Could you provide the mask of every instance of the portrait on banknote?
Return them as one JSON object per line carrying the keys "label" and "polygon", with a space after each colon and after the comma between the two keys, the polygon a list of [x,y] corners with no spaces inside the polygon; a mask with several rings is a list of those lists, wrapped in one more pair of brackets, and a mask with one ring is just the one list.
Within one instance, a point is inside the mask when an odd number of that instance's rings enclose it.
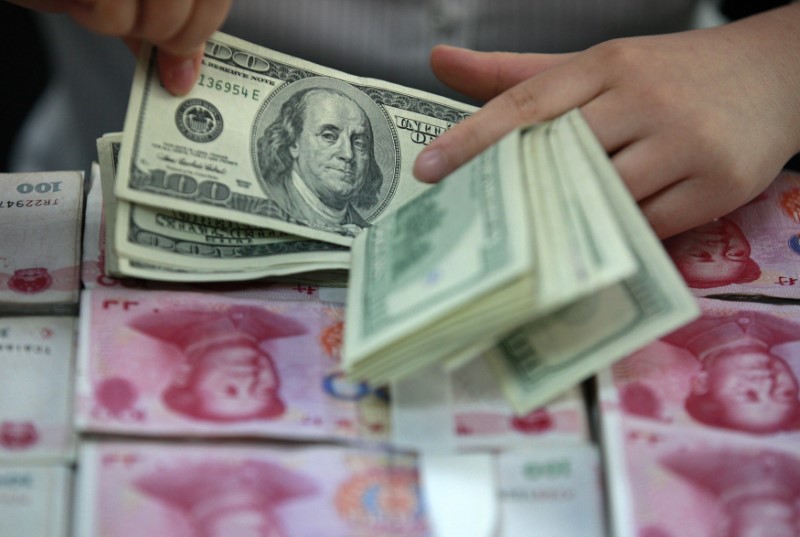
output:
{"label": "portrait on banknote", "polygon": [[800,324],[773,314],[757,311],[733,311],[726,314],[706,313],[698,320],[674,332],[617,364],[613,368],[615,385],[619,388],[621,409],[629,414],[665,422],[683,422],[754,435],[766,435],[800,431],[800,392],[798,388],[800,376],[800,355],[796,343],[800,338]]}
{"label": "portrait on banknote", "polygon": [[721,218],[666,240],[664,244],[673,261],[690,288],[702,289],[747,283],[757,280],[761,274],[761,268],[751,256],[750,243],[738,225],[728,218]]}
{"label": "portrait on banknote", "polygon": [[292,319],[261,308],[250,306],[235,306],[223,311],[184,311],[156,312],[133,318],[128,326],[135,330],[179,349],[182,362],[174,371],[171,381],[161,395],[163,403],[171,410],[190,419],[214,422],[228,422],[244,420],[277,418],[284,413],[285,405],[279,394],[280,380],[271,355],[260,345],[266,340],[303,334],[306,330],[303,325]]}
{"label": "portrait on banknote", "polygon": [[718,510],[709,513],[716,535],[727,537],[763,536],[780,537],[796,536],[800,528],[800,461],[796,454],[767,449],[748,449],[732,447],[698,448],[667,454],[661,458],[661,465],[690,488],[693,494],[709,497],[717,504]]}
{"label": "portrait on banknote", "polygon": [[251,536],[256,537],[285,537],[289,534],[275,511],[283,504],[318,493],[314,482],[303,474],[265,460],[256,460],[229,462],[218,459],[210,459],[206,461],[196,461],[157,470],[139,477],[134,483],[135,488],[147,497],[179,515],[192,529],[193,537]]}
{"label": "portrait on banknote", "polygon": [[319,77],[315,77],[288,84],[267,101],[257,119],[254,133],[256,174],[266,194],[288,221],[351,236],[368,226],[387,204],[394,189],[392,184],[396,176],[396,138],[384,113],[368,96],[343,81]]}

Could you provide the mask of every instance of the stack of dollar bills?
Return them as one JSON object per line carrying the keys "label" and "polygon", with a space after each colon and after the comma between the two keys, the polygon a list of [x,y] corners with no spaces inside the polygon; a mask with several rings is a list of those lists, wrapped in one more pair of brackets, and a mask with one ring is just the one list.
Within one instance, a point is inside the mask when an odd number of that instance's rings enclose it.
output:
{"label": "stack of dollar bills", "polygon": [[353,246],[346,326],[344,366],[349,375],[377,385],[401,378],[436,362],[453,368],[483,352],[518,412],[529,411],[627,354],[696,317],[698,310],[689,292],[581,114],[577,109],[548,122],[514,131],[433,188],[381,220],[357,237]]}
{"label": "stack of dollar bills", "polygon": [[137,65],[123,134],[104,136],[98,143],[103,182],[107,235],[107,270],[113,275],[168,281],[222,281],[337,271],[344,283],[353,236],[429,187],[413,179],[411,169],[416,156],[432,139],[474,111],[473,107],[439,96],[378,80],[356,77],[217,33],[208,41],[198,83],[186,98],[169,95],[158,79],[155,49],[144,50]]}
{"label": "stack of dollar bills", "polygon": [[320,282],[346,282],[349,288],[344,366],[350,377],[377,385],[400,379],[437,362],[452,368],[484,354],[518,412],[530,411],[622,356],[689,321],[697,313],[692,298],[604,152],[577,110],[543,124],[515,131],[434,188],[413,179],[411,165],[424,146],[475,110],[468,105],[394,84],[348,75],[217,33],[208,41],[197,86],[185,97],[170,96],[159,82],[154,50],[140,55],[122,136],[106,136],[98,142],[106,218],[106,271],[112,275],[185,282],[316,276]]}

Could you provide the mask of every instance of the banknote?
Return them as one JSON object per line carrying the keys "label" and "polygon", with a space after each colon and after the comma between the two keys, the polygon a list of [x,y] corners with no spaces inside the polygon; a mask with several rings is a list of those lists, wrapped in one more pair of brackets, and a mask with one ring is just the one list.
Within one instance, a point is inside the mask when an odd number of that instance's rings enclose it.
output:
{"label": "banknote", "polygon": [[533,445],[570,445],[590,442],[589,425],[585,403],[579,386],[571,388],[548,404],[522,415],[518,415],[505,397],[485,360],[479,357],[453,371],[445,371],[435,366],[391,384],[392,430],[393,445],[425,452],[443,453],[481,450],[490,451],[528,448]]}
{"label": "banknote", "polygon": [[767,442],[724,436],[712,432],[674,429],[655,424],[629,421],[624,417],[615,423],[614,432],[604,428],[604,434],[615,436],[605,444],[607,478],[610,482],[609,501],[613,535],[620,537],[639,537],[644,536],[675,537],[689,535],[700,537],[760,535],[779,537],[797,536],[798,502],[800,498],[800,450],[796,444],[774,445]]}
{"label": "banknote", "polygon": [[697,296],[753,294],[800,299],[800,200],[800,173],[785,171],[778,175],[766,190],[746,205],[719,219],[664,241],[666,248],[688,285]]}
{"label": "banknote", "polygon": [[119,180],[115,190],[119,198],[133,203],[266,228],[347,246],[361,230],[427,188],[412,177],[411,170],[415,158],[425,145],[472,112],[474,108],[442,97],[373,79],[355,77],[254,45],[219,32],[208,40],[196,88],[183,98],[169,95],[159,81],[154,50],[144,50],[138,63],[125,123]]}
{"label": "banknote", "polygon": [[[555,135],[561,149],[569,155],[565,160],[575,165],[582,162],[584,170],[591,170],[600,194],[593,199],[596,206],[603,198],[617,218],[623,244],[636,261],[635,272],[588,295],[582,296],[554,312],[518,328],[487,352],[487,357],[502,385],[505,393],[518,412],[530,411],[577,382],[587,378],[611,363],[696,317],[698,309],[657,239],[582,116],[576,112],[557,120],[562,123]],[[586,174],[565,173],[559,177],[567,181],[581,181],[575,188],[583,192]],[[551,153],[558,153],[551,143]],[[547,155],[546,151],[539,151],[537,155]],[[539,145],[548,141],[539,139]],[[549,256],[549,250],[540,255]]]}
{"label": "banknote", "polygon": [[[340,285],[339,277],[330,273],[296,275],[283,278],[273,277],[266,280],[215,281],[209,282],[181,281],[165,281],[124,276],[114,277],[108,272],[119,272],[119,269],[107,269],[109,248],[106,242],[106,212],[103,205],[104,194],[101,188],[99,165],[93,166],[86,200],[83,245],[83,258],[81,266],[81,279],[84,287],[90,289],[101,287],[201,292],[222,294],[227,296],[263,300],[319,300],[326,301],[326,297],[321,296],[319,282],[326,282],[326,274],[332,277],[327,283],[331,285]],[[334,295],[342,294],[339,287],[325,288],[325,292]],[[114,135],[102,138],[113,145]],[[311,275],[315,281],[312,283],[306,281]],[[335,302],[342,302],[341,298],[336,298]],[[119,263],[115,258],[111,263]],[[104,148],[101,153],[108,149]]]}
{"label": "banknote", "polygon": [[697,298],[702,314],[697,320],[669,334],[614,364],[602,377],[601,398],[604,408],[617,410],[630,420],[646,422],[676,429],[703,432],[711,431],[771,443],[799,443],[800,436],[800,306],[743,303]]}
{"label": "banknote", "polygon": [[426,193],[380,221],[355,240],[348,298],[344,367],[351,377],[378,383],[396,380],[435,363],[459,363],[464,352],[485,354],[517,414],[527,414],[619,358],[693,318],[698,313],[694,300],[583,118],[577,109],[552,121],[512,133]]}
{"label": "banknote", "polygon": [[477,453],[442,455],[422,454],[419,461],[420,477],[430,525],[437,537],[526,537],[533,534],[551,537],[603,537],[605,533],[604,499],[599,451],[597,446],[585,444],[568,444],[561,446],[553,444],[492,453]]}
{"label": "banknote", "polygon": [[112,275],[126,276],[165,281],[211,281],[246,280],[317,271],[345,271],[349,264],[349,254],[346,248],[262,228],[171,210],[144,206],[116,199],[113,192],[117,173],[122,133],[104,135],[97,142],[103,188],[104,212],[110,216],[105,223],[108,264],[105,271]]}
{"label": "banknote", "polygon": [[0,252],[0,314],[57,314],[76,313],[80,283],[80,255],[83,197],[83,172],[47,172],[40,173],[0,174],[0,232],[3,238],[3,246]]}
{"label": "banknote", "polygon": [[340,369],[340,354],[344,314],[340,305],[308,300],[270,301],[236,298],[222,294],[148,290],[98,289],[84,291],[81,305],[76,420],[81,431],[154,436],[269,437],[314,440],[385,440],[389,433],[389,406],[385,391],[347,380]]}
{"label": "banknote", "polygon": [[243,536],[284,537],[420,537],[429,535],[413,456],[343,447],[210,446],[199,444],[170,445],[153,443],[87,443],[82,446],[77,503],[76,535],[83,537],[130,537],[143,535],[185,537]]}
{"label": "banknote", "polygon": [[86,193],[82,245],[81,282],[85,288],[91,288],[104,284],[104,280],[108,278],[105,273],[105,219],[102,204],[103,199],[100,182],[100,166],[95,161],[92,165],[89,179],[86,183]]}
{"label": "banknote", "polygon": [[75,438],[71,418],[75,341],[75,319],[70,317],[53,317],[27,316],[27,317],[0,317],[0,365],[4,373],[0,377],[0,463],[45,462],[66,462],[74,457]]}
{"label": "banknote", "polygon": [[538,446],[534,449],[509,451],[497,455],[499,515],[502,522],[499,537],[528,537],[534,529],[539,534],[551,537],[603,537],[605,533],[604,495],[602,486],[601,467],[598,447],[593,445],[575,445],[553,446]]}
{"label": "banknote", "polygon": [[0,466],[0,519],[3,523],[0,527],[0,534],[6,537],[68,537],[70,533],[71,492],[72,472],[67,466]]}

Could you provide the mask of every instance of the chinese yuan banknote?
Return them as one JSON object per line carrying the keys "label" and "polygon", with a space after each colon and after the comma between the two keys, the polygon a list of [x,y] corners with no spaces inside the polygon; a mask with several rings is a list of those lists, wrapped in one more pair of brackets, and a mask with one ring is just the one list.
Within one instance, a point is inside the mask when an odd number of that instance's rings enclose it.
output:
{"label": "chinese yuan banknote", "polygon": [[0,363],[3,373],[0,377],[0,463],[14,463],[70,460],[74,455],[74,436],[71,417],[75,340],[75,319],[68,317],[32,317],[0,318]]}
{"label": "chinese yuan banknote", "polygon": [[[699,298],[700,318],[621,361],[600,375],[599,405],[612,523],[617,537],[664,537],[684,535],[707,537],[748,535],[797,536],[797,503],[800,498],[800,337],[800,306],[739,303]],[[791,521],[793,530],[787,530],[786,521]]]}
{"label": "chinese yuan banknote", "polygon": [[671,428],[718,431],[726,435],[795,443],[800,441],[800,306],[781,306],[700,299],[702,317],[615,364],[611,369],[601,394],[603,405],[616,409],[628,419],[641,420]]}
{"label": "chinese yuan banknote", "polygon": [[601,472],[597,446],[574,445],[537,445],[532,449],[521,449],[492,453],[465,453],[446,455],[422,454],[419,459],[420,477],[428,515],[428,523],[436,537],[527,537],[534,535],[553,537],[603,537],[605,529]]}
{"label": "chinese yuan banknote", "polygon": [[445,452],[480,449],[488,450],[522,448],[544,443],[567,444],[589,442],[589,433],[586,406],[579,387],[574,387],[548,404],[522,415],[517,415],[504,395],[489,366],[481,356],[452,371],[446,371],[438,366],[431,367],[418,374],[392,384],[392,438],[396,445],[428,452]]}
{"label": "chinese yuan banknote", "polygon": [[76,313],[80,283],[80,241],[82,227],[83,177],[82,172],[48,172],[41,173],[0,174],[0,235],[4,238],[0,256],[0,314],[55,314]]}
{"label": "chinese yuan banknote", "polygon": [[664,241],[665,247],[690,288],[699,296],[726,294],[757,294],[800,299],[800,174],[784,170],[764,192],[744,206],[724,217]]}
{"label": "chinese yuan banknote", "polygon": [[83,537],[138,537],[142,535],[184,537],[420,537],[428,536],[414,457],[341,447],[212,446],[195,444],[172,445],[149,443],[87,443],[81,449],[76,535]]}
{"label": "chinese yuan banknote", "polygon": [[596,446],[582,445],[557,446],[551,445],[528,450],[510,451],[497,455],[501,528],[499,537],[529,537],[535,534],[551,537],[604,537],[605,525],[603,509],[603,495],[599,454]]}
{"label": "chinese yuan banknote", "polygon": [[80,322],[79,365],[77,384],[77,425],[82,431],[167,436],[250,436],[307,439],[366,439],[383,440],[389,433],[389,407],[385,392],[344,380],[339,364],[344,315],[341,306],[310,301],[258,301],[205,293],[96,289],[84,292]]}
{"label": "chinese yuan banknote", "polygon": [[4,537],[66,537],[70,534],[69,530],[70,496],[72,473],[67,467],[54,465],[50,466],[0,466],[0,534]]}
{"label": "chinese yuan banknote", "polygon": [[610,500],[613,534],[617,537],[691,537],[748,536],[793,537],[798,535],[798,506],[800,502],[800,448],[796,445],[781,445],[726,437],[707,431],[691,431],[659,427],[623,419],[614,444],[606,457],[606,471],[610,484]]}

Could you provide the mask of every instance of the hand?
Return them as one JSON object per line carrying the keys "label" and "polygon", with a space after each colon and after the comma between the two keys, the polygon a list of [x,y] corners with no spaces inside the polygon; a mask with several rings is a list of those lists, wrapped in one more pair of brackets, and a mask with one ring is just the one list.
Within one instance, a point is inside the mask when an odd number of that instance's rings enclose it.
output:
{"label": "hand", "polygon": [[562,55],[483,53],[449,47],[436,47],[430,61],[437,77],[454,89],[479,100],[491,99],[481,110],[440,136],[418,156],[413,173],[422,181],[436,182],[518,126],[547,120],[578,106],[658,235],[664,238],[720,217],[755,197],[778,174],[785,162],[800,149],[800,31],[800,5],[792,5],[721,27],[660,36],[631,38],[609,41],[579,53]]}
{"label": "hand", "polygon": [[191,90],[197,78],[206,39],[221,26],[227,15],[232,0],[11,0],[11,2],[29,8],[48,12],[67,13],[77,22],[92,31],[123,38],[135,54],[143,40],[152,43],[159,48],[159,74],[167,90],[176,95],[184,94]]}

